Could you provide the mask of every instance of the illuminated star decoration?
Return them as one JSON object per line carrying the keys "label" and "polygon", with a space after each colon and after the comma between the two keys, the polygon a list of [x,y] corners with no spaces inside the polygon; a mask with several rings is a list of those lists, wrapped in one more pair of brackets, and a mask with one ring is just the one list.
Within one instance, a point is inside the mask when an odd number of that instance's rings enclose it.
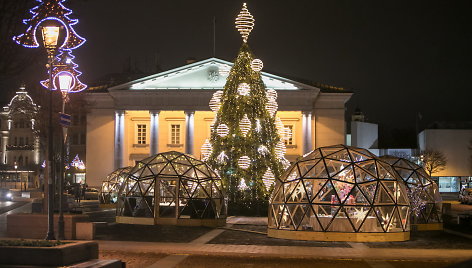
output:
{"label": "illuminated star decoration", "polygon": [[[53,79],[53,85],[52,90],[56,90],[60,88],[58,88],[58,75],[64,72],[69,73],[73,78],[70,90],[69,89],[68,93],[74,93],[82,91],[86,89],[87,85],[83,84],[78,78],[82,73],[76,69],[78,65],[72,61],[76,57],[71,54],[71,50],[61,50],[60,54],[55,58],[53,65],[52,75]],[[49,90],[49,78],[40,82],[43,87]]]}
{"label": "illuminated star decoration", "polygon": [[241,11],[238,15],[235,22],[236,26],[236,28],[240,33],[243,39],[243,42],[246,43],[249,36],[255,24],[254,23],[255,21],[253,17],[250,13],[247,8],[246,3],[243,3],[243,7]]}
{"label": "illuminated star decoration", "polygon": [[14,37],[13,40],[17,43],[26,47],[38,47],[39,45],[36,36],[38,26],[43,22],[47,20],[54,20],[62,24],[66,31],[66,36],[64,44],[59,48],[64,49],[75,49],[81,46],[86,40],[75,32],[72,26],[78,23],[78,19],[72,19],[67,16],[73,12],[61,3],[67,0],[35,0],[40,3],[40,4],[29,11],[33,15],[32,18],[23,20],[23,22],[28,27],[25,33]]}
{"label": "illuminated star decoration", "polygon": [[354,208],[354,210],[353,217],[356,218],[358,223],[363,221],[367,214],[368,214],[369,210],[370,209],[364,210],[364,208],[362,207],[360,208]]}

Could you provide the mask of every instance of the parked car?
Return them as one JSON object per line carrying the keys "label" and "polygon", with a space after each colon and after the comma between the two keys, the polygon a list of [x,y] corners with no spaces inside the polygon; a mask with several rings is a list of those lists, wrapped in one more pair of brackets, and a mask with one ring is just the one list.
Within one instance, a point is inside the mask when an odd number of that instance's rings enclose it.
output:
{"label": "parked car", "polygon": [[87,188],[85,189],[84,198],[86,200],[98,200],[99,190],[95,188]]}
{"label": "parked car", "polygon": [[464,188],[460,191],[459,195],[459,199],[460,203],[465,204],[472,204],[472,188]]}
{"label": "parked car", "polygon": [[13,196],[12,192],[7,189],[0,189],[0,201],[11,201]]}

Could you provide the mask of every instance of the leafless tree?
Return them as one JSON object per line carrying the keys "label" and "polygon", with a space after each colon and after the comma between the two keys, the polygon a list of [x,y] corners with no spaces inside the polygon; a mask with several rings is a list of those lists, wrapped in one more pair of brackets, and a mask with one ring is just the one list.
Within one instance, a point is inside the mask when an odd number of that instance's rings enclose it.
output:
{"label": "leafless tree", "polygon": [[25,48],[17,44],[12,40],[13,36],[20,34],[25,31],[26,27],[23,23],[23,19],[30,18],[31,14],[28,12],[30,8],[34,6],[35,0],[0,0],[0,50],[0,55],[1,59],[0,64],[0,78],[2,78],[18,74],[26,68],[36,59],[39,54],[37,50],[33,50]]}
{"label": "leafless tree", "polygon": [[427,171],[430,176],[434,173],[440,172],[441,171],[445,169],[447,164],[447,159],[444,154],[440,151],[429,149],[427,149],[421,152],[421,160],[423,164],[423,168]]}

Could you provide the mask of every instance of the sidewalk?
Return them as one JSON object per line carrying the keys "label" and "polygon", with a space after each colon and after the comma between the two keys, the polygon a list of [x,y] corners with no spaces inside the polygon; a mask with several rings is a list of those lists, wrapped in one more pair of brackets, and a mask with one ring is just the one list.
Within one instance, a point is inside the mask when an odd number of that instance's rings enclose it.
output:
{"label": "sidewalk", "polygon": [[358,247],[354,248],[322,247],[276,246],[244,245],[204,244],[188,243],[167,243],[119,241],[98,241],[100,250],[145,253],[150,252],[155,253],[200,255],[229,256],[276,257],[297,258],[338,259],[390,260],[451,260],[458,261],[470,259],[472,256],[472,250],[429,249],[408,249],[386,248],[368,248]]}

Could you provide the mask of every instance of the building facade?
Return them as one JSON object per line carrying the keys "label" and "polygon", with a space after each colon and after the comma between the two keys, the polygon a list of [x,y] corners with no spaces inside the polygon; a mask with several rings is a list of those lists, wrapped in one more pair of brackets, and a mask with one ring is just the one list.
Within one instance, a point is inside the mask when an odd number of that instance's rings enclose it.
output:
{"label": "building facade", "polygon": [[[210,137],[210,127],[216,115],[209,109],[209,102],[214,92],[223,89],[232,63],[216,58],[210,58],[109,88],[106,92],[89,92],[86,98],[88,104],[86,144],[87,174],[87,184],[93,186],[99,186],[109,173],[118,168],[134,165],[138,161],[150,155],[172,150],[191,154],[200,159],[201,155],[200,150],[206,139]],[[286,141],[286,158],[292,162],[300,156],[318,147],[336,144],[343,144],[345,140],[345,105],[353,93],[342,90],[325,90],[268,73],[262,72],[262,78],[267,88],[277,90],[278,109],[277,116],[281,118],[284,126],[292,130],[292,137]]]}
{"label": "building facade", "polygon": [[0,164],[1,168],[0,173],[0,187],[11,188],[38,186],[39,184],[35,176],[39,167],[40,159],[40,145],[39,130],[37,122],[38,114],[40,107],[34,103],[32,99],[22,86],[20,89],[7,105],[0,111]]}
{"label": "building facade", "polygon": [[438,183],[440,192],[459,192],[464,187],[472,187],[472,129],[469,125],[462,129],[453,127],[447,129],[445,125],[435,129],[431,128],[423,130],[418,136],[420,149],[422,151],[427,149],[439,151],[445,155],[447,162],[445,169],[436,173],[431,174]]}

